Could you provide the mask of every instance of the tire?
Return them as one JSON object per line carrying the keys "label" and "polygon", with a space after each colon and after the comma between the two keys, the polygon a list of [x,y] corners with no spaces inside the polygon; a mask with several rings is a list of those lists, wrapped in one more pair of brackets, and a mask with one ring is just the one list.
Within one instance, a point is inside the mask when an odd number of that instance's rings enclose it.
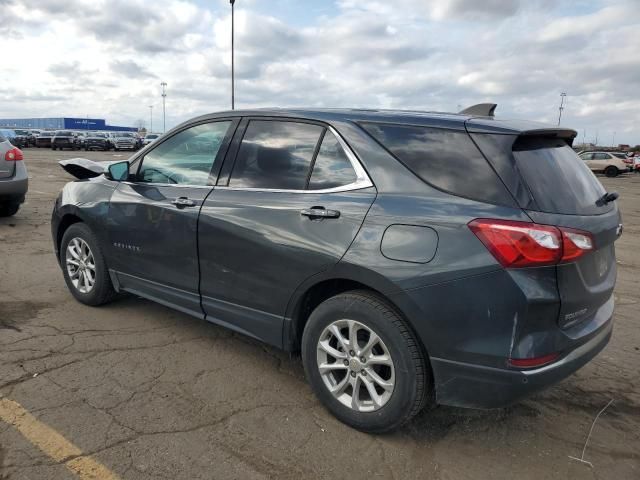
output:
{"label": "tire", "polygon": [[[75,223],[68,228],[64,234],[62,240],[60,247],[60,257],[63,274],[66,283],[73,296],[80,302],[87,305],[96,306],[102,305],[111,301],[115,298],[116,294],[109,275],[107,266],[98,241],[89,227],[83,223]],[[69,259],[75,261],[69,250],[69,246],[73,241],[76,246],[83,242],[87,245],[92,255],[94,268],[93,272],[94,282],[92,287],[86,291],[82,291],[82,280],[78,279],[83,275],[80,274],[77,281],[78,285],[74,284],[74,280],[71,278],[70,269],[67,263]],[[90,266],[90,258],[86,263]],[[79,248],[74,248],[77,253]]]}
{"label": "tire", "polygon": [[20,203],[7,203],[9,204],[0,205],[0,217],[9,217],[15,215],[18,211],[20,207]]}
{"label": "tire", "polygon": [[53,148],[51,149],[55,151],[57,148],[54,146],[50,147]]}
{"label": "tire", "polygon": [[[302,357],[306,376],[317,397],[330,412],[340,420],[353,428],[370,433],[380,433],[396,429],[407,422],[425,406],[431,390],[431,373],[424,353],[413,333],[393,307],[377,295],[367,291],[357,290],[340,294],[324,301],[311,314],[303,332],[302,343]],[[365,344],[371,339],[370,332],[374,332],[378,338],[368,354],[355,351],[353,356],[342,347],[336,335],[329,331],[329,326],[337,326],[346,346],[351,348],[352,343],[347,343],[350,325],[356,325],[357,350],[364,351]],[[352,408],[354,385],[358,386],[359,408]],[[333,357],[320,347],[320,343],[331,346],[334,353],[345,355]],[[383,354],[388,354],[392,361],[390,365],[381,365],[375,358],[381,359]],[[336,366],[322,374],[319,368],[319,363]],[[379,401],[375,403],[369,389],[372,384]],[[342,392],[339,397],[330,392],[329,385]],[[386,388],[373,381],[376,377],[386,383]],[[347,387],[339,388],[346,383]]]}
{"label": "tire", "polygon": [[618,176],[619,172],[618,168],[614,166],[608,166],[604,171],[605,175],[608,177],[614,177]]}

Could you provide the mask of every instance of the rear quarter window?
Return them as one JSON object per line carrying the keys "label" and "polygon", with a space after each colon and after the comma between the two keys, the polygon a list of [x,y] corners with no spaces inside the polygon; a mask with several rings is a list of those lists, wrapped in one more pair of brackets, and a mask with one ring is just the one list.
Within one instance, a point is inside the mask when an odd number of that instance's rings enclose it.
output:
{"label": "rear quarter window", "polygon": [[515,206],[515,201],[499,178],[465,131],[419,126],[371,123],[367,122],[360,125],[389,152],[423,181],[441,190],[459,196],[488,203]]}

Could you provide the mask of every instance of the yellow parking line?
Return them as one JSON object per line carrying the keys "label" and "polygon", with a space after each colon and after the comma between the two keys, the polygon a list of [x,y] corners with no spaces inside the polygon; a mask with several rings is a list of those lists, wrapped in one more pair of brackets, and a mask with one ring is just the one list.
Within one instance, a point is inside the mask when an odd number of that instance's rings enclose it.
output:
{"label": "yellow parking line", "polygon": [[19,404],[6,398],[0,398],[0,419],[15,428],[28,440],[56,462],[63,462],[66,467],[82,479],[103,480],[118,480],[119,477],[102,464],[87,456],[83,456],[81,450],[53,429],[38,420]]}

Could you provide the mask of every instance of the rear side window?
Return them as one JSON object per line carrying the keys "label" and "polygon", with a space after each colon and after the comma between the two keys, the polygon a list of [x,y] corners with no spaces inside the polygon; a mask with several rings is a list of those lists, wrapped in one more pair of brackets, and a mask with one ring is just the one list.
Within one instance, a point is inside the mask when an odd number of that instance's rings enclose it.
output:
{"label": "rear side window", "polygon": [[545,212],[578,215],[587,215],[603,213],[613,208],[613,203],[600,206],[596,205],[597,200],[604,196],[605,190],[599,181],[576,153],[563,140],[545,139],[528,139],[524,137],[514,142],[513,153],[517,166],[538,206],[538,210]]}
{"label": "rear side window", "polygon": [[316,158],[310,179],[308,189],[314,190],[334,188],[350,184],[357,180],[356,174],[347,156],[337,138],[330,131],[326,131]]}
{"label": "rear side window", "polygon": [[490,203],[514,206],[514,201],[504,185],[477,148],[466,132],[439,128],[415,126],[363,123],[363,128],[395,157],[421,179],[432,186],[455,195]]}
{"label": "rear side window", "polygon": [[317,125],[295,122],[251,120],[244,135],[230,179],[229,186],[234,187],[296,190],[305,190],[313,157],[324,128]]}

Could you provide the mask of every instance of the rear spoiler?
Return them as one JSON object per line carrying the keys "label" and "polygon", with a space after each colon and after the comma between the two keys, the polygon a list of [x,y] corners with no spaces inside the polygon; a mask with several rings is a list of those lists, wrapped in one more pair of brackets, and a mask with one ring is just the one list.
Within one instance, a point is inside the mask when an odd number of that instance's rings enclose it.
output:
{"label": "rear spoiler", "polygon": [[474,117],[465,121],[465,128],[469,134],[486,134],[509,135],[520,137],[544,137],[548,138],[563,139],[571,146],[578,133],[575,130],[561,127],[551,127],[546,124],[537,122],[518,120],[497,119],[489,117]]}
{"label": "rear spoiler", "polygon": [[110,165],[119,161],[115,161],[97,162],[83,158],[74,158],[66,160],[62,160],[57,163],[67,172],[79,179],[84,179],[96,177],[104,173],[108,167]]}

